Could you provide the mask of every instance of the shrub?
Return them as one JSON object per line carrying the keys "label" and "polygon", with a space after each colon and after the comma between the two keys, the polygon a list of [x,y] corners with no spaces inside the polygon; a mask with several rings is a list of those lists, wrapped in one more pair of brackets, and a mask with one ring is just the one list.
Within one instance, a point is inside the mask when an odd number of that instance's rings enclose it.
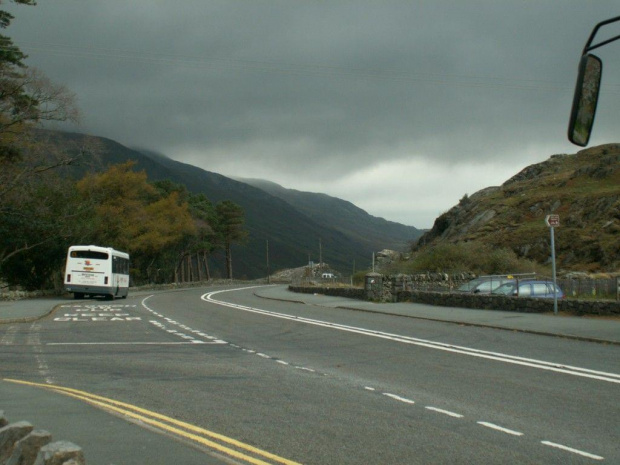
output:
{"label": "shrub", "polygon": [[444,272],[448,273],[471,272],[479,275],[534,272],[548,274],[547,268],[531,260],[520,258],[511,249],[493,247],[489,245],[477,242],[464,242],[460,243],[445,243],[427,247],[421,250],[407,262],[403,262],[401,272],[412,274],[418,272]]}

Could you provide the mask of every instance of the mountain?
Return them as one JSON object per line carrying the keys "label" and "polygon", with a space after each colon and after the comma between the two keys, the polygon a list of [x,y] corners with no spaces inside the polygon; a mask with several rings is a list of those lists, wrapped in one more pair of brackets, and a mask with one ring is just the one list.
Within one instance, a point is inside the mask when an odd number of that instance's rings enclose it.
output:
{"label": "mountain", "polygon": [[431,230],[427,231],[418,241],[417,248],[433,245],[442,242],[480,241],[499,247],[506,247],[513,250],[518,256],[532,259],[541,263],[548,263],[550,259],[550,232],[545,222],[545,216],[556,213],[560,218],[560,226],[554,229],[557,266],[562,269],[588,272],[601,271],[617,271],[620,267],[620,144],[608,144],[587,149],[571,155],[564,154],[551,156],[548,160],[527,167],[498,187],[489,187],[461,200],[458,204],[437,218]]}
{"label": "mountain", "polygon": [[[185,185],[189,191],[206,195],[213,204],[229,199],[241,206],[245,212],[245,225],[249,235],[247,245],[232,247],[234,277],[252,279],[266,275],[266,254],[268,241],[270,270],[299,267],[311,260],[318,262],[320,242],[323,261],[342,273],[350,273],[355,262],[358,269],[370,265],[373,251],[385,248],[395,248],[402,245],[403,239],[394,240],[394,224],[386,221],[383,225],[379,219],[367,215],[370,225],[365,225],[357,214],[358,226],[349,228],[330,226],[330,219],[324,218],[317,212],[310,216],[290,203],[264,190],[200,168],[173,160],[163,155],[148,151],[131,149],[110,139],[81,134],[52,131],[41,131],[39,135],[60,149],[80,157],[80,163],[67,170],[67,175],[78,179],[88,172],[104,171],[108,166],[132,160],[136,163],[135,170],[144,170],[151,180],[168,180]],[[354,234],[356,227],[369,231],[377,240],[373,243],[360,239],[360,234]],[[218,259],[211,265],[215,272],[223,270],[223,259]],[[384,234],[387,240],[379,241]]]}
{"label": "mountain", "polygon": [[348,201],[320,193],[313,193],[284,188],[280,185],[266,180],[241,178],[234,178],[240,181],[249,184],[285,201],[304,214],[322,226],[333,228],[363,244],[370,250],[379,250],[387,248],[399,251],[403,251],[409,248],[412,242],[421,236],[423,231],[411,226],[407,226],[370,215],[365,211]]}

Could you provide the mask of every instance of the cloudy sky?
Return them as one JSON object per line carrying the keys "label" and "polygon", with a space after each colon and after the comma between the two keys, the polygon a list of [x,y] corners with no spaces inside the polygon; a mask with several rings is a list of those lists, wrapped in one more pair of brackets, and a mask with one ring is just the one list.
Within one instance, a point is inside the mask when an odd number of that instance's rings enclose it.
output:
{"label": "cloudy sky", "polygon": [[[29,56],[27,63],[44,71],[52,80],[65,85],[76,93],[83,116],[79,131],[111,138],[125,145],[150,149],[205,169],[234,177],[264,178],[294,189],[327,193],[350,201],[374,215],[421,228],[431,227],[435,218],[464,196],[487,186],[499,185],[525,167],[557,153],[574,153],[579,149],[566,141],[566,129],[579,56],[594,23],[620,15],[618,0],[427,1],[357,0],[131,0],[40,0],[35,8],[1,2],[16,18],[6,32]],[[591,146],[620,140],[620,45],[619,41],[596,52],[606,63],[601,102]],[[601,37],[620,34],[620,24],[604,28]]]}

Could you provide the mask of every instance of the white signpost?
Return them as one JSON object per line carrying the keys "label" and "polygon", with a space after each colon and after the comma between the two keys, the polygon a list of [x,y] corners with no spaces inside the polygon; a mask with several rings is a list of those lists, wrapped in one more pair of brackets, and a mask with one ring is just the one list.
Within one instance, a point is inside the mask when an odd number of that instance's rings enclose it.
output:
{"label": "white signpost", "polygon": [[554,296],[554,315],[557,315],[558,311],[557,300],[556,273],[555,247],[554,238],[554,228],[559,226],[560,222],[559,215],[555,214],[551,215],[546,215],[545,221],[546,225],[550,228],[551,244],[552,271],[553,278]]}

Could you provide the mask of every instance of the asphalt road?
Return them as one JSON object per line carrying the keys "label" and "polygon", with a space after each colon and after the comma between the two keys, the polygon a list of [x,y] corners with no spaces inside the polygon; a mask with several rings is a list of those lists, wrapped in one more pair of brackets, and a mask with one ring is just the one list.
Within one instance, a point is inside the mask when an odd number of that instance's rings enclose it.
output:
{"label": "asphalt road", "polygon": [[[209,289],[159,293],[115,301],[70,302],[38,322],[0,326],[1,378],[68,387],[79,391],[83,400],[102,395],[106,406],[116,405],[116,417],[143,409],[135,423],[166,431],[167,437],[181,436],[185,447],[198,442],[169,426],[181,421],[208,432],[200,435],[217,439],[223,448],[203,443],[191,453],[213,451],[208,460],[225,460],[229,457],[237,463],[254,463],[247,456],[268,463],[349,464],[508,463],[620,463],[620,346],[329,308],[262,299],[255,296],[256,289]],[[143,450],[124,463],[170,463],[169,457],[151,457]],[[95,422],[81,433],[94,441],[101,429]],[[158,414],[169,428],[150,423]],[[11,383],[12,389],[39,389]],[[88,439],[79,442],[88,453]],[[243,456],[231,456],[232,449]]]}

